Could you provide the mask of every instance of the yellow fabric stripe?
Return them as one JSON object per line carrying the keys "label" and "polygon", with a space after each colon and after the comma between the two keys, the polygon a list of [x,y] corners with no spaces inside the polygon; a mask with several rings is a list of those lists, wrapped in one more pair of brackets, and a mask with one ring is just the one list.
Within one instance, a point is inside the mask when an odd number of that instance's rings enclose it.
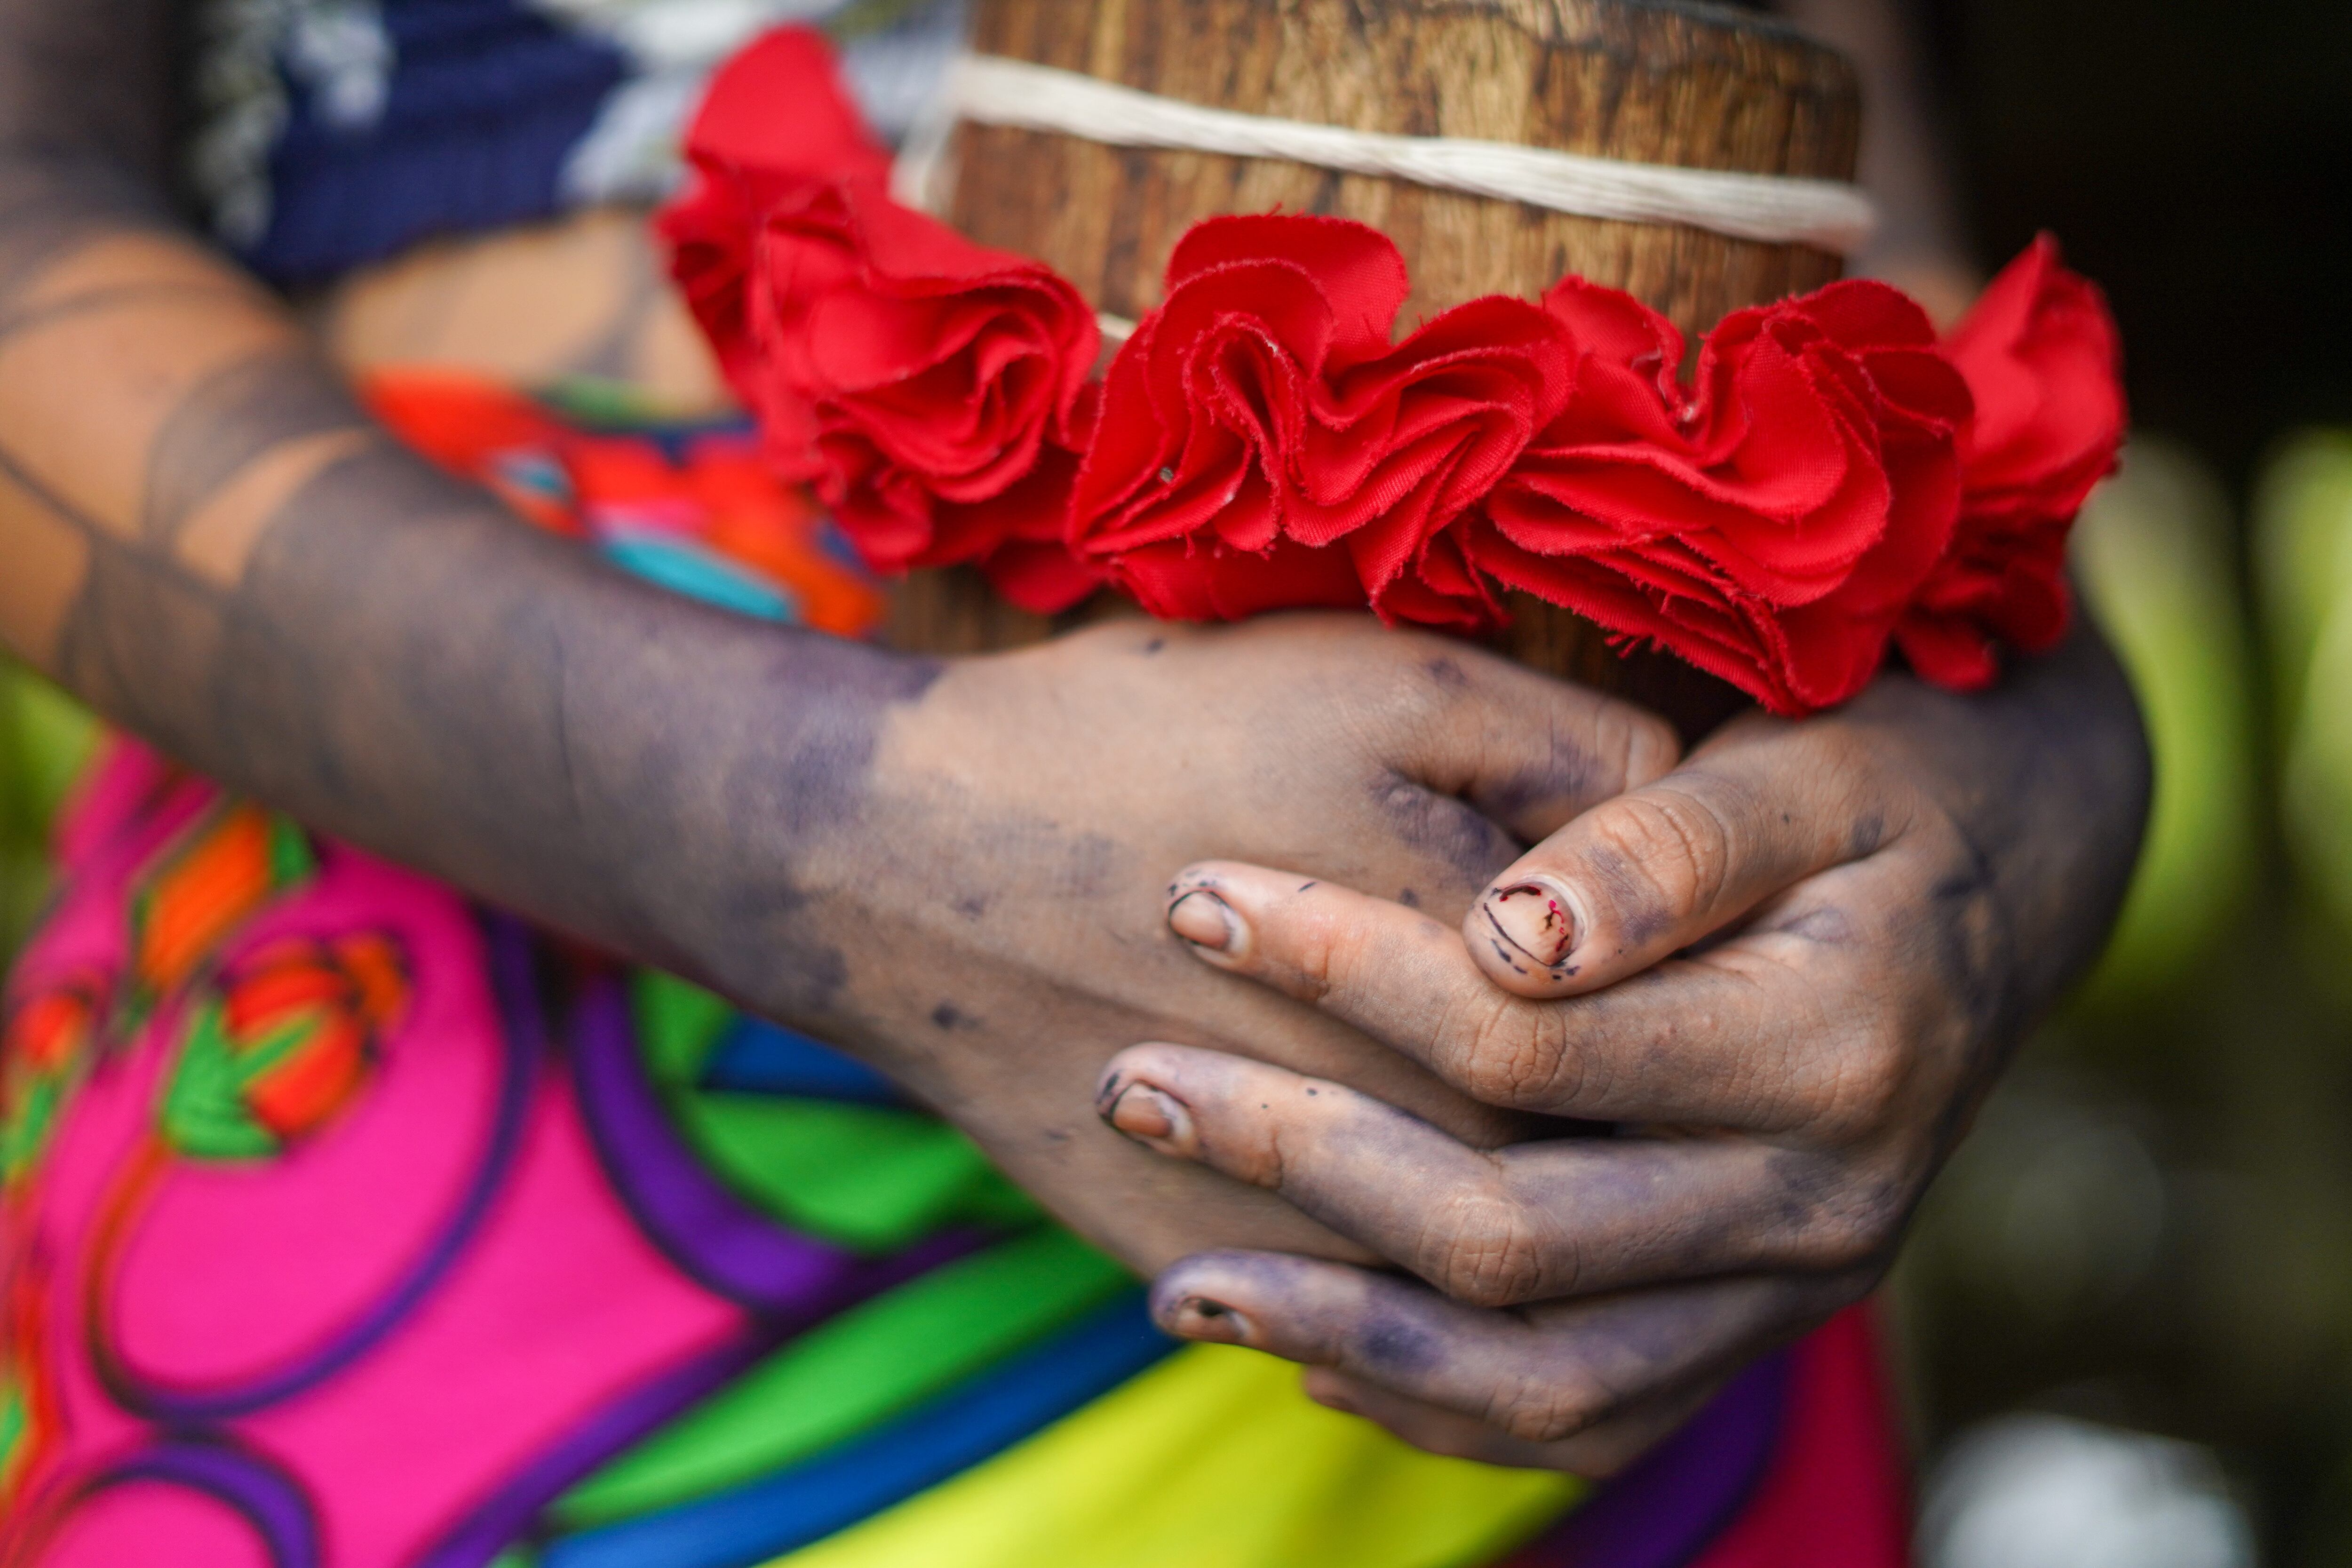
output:
{"label": "yellow fabric stripe", "polygon": [[1299,1391],[1295,1366],[1244,1349],[1192,1345],[1106,1396],[971,1471],[825,1541],[772,1560],[767,1568],[1457,1568],[1493,1561],[1556,1517],[1580,1495],[1580,1483],[1558,1474],[1507,1469],[1423,1454],[1366,1422],[1317,1406]]}

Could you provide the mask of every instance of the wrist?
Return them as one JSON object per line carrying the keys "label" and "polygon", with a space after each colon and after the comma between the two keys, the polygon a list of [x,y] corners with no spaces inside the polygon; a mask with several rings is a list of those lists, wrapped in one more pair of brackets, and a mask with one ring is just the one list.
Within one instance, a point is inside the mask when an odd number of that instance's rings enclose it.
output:
{"label": "wrist", "polygon": [[604,858],[629,909],[631,954],[689,976],[765,1015],[839,1034],[860,1009],[848,990],[847,946],[880,910],[904,899],[908,845],[887,843],[876,776],[887,729],[931,689],[940,663],[821,634],[782,631],[730,619],[695,659],[670,664],[646,682],[618,681],[583,707],[583,719],[605,735],[593,768],[618,851]]}

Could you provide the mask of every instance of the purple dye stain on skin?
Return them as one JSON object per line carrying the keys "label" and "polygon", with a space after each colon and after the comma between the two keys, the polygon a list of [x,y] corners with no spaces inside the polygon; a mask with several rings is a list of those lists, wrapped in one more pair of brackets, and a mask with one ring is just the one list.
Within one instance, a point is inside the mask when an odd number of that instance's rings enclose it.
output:
{"label": "purple dye stain on skin", "polygon": [[1358,1356],[1368,1371],[1397,1376],[1426,1372],[1442,1359],[1444,1346],[1438,1336],[1397,1310],[1374,1310],[1357,1328],[1355,1346]]}

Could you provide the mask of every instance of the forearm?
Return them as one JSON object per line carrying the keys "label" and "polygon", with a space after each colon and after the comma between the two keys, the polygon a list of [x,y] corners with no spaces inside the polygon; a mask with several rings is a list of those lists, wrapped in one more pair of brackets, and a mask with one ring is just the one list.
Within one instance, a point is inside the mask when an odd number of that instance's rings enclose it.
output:
{"label": "forearm", "polygon": [[0,638],[104,712],[210,776],[277,804],[312,824],[608,946],[741,988],[761,974],[766,1005],[793,1010],[794,966],[823,973],[828,956],[792,921],[794,870],[852,816],[873,731],[893,698],[919,690],[928,672],[867,648],[761,626],[638,585],[408,456],[363,416],[276,300],[171,223],[137,165],[104,135],[71,140],[15,134],[0,152]]}

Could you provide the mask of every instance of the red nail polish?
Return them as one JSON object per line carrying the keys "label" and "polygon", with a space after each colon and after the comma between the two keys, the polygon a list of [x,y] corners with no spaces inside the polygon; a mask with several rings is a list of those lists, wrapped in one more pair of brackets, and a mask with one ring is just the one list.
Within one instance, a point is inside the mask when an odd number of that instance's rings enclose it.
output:
{"label": "red nail polish", "polygon": [[1547,879],[1532,879],[1506,886],[1489,894],[1481,905],[1486,920],[1499,939],[1538,968],[1556,969],[1576,947],[1579,935],[1575,916],[1565,889]]}

